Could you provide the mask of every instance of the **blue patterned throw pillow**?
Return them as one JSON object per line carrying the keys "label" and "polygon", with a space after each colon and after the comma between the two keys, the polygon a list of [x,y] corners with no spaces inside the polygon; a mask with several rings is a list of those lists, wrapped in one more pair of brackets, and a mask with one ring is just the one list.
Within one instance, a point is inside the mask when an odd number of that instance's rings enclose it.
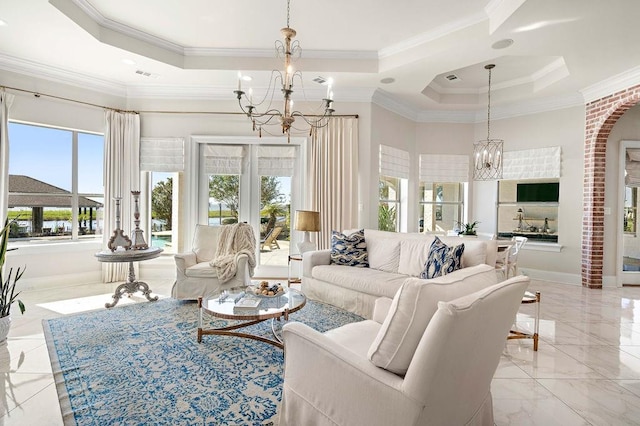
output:
{"label": "blue patterned throw pillow", "polygon": [[461,258],[465,248],[464,244],[452,247],[448,246],[437,237],[436,236],[432,244],[431,243],[429,254],[423,271],[420,276],[420,278],[427,279],[435,278],[452,272],[461,268]]}
{"label": "blue patterned throw pillow", "polygon": [[366,244],[364,236],[364,229],[347,236],[337,231],[332,231],[331,263],[346,266],[369,267]]}

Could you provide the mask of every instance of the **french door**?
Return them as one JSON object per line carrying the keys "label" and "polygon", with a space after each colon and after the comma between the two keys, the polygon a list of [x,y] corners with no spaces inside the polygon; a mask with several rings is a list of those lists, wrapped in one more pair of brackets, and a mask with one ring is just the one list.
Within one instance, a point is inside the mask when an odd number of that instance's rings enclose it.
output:
{"label": "french door", "polygon": [[221,225],[245,221],[253,227],[256,240],[256,278],[283,278],[288,276],[288,255],[297,252],[295,246],[298,239],[292,228],[293,213],[304,205],[301,192],[303,178],[302,167],[305,146],[298,141],[288,144],[284,138],[258,138],[254,139],[215,138],[199,144],[198,209],[198,224]]}

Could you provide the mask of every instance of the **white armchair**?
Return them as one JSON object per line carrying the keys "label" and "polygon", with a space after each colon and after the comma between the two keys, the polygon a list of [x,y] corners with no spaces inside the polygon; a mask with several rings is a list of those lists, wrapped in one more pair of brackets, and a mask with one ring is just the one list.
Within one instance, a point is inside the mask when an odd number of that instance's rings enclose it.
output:
{"label": "white armchair", "polygon": [[347,325],[322,334],[301,323],[288,323],[283,329],[285,352],[285,373],[279,425],[493,425],[493,412],[490,385],[509,331],[529,281],[527,277],[521,276],[456,299],[450,302],[439,302],[437,310],[428,323],[411,358],[405,375],[398,375],[377,366],[367,358],[372,344],[388,320],[387,309],[391,312],[398,303],[398,295],[392,300],[383,297],[376,302],[373,319]]}
{"label": "white armchair", "polygon": [[221,283],[215,269],[209,264],[215,257],[223,226],[216,226],[196,225],[193,243],[191,252],[176,254],[174,258],[176,263],[176,280],[172,288],[171,297],[179,299],[196,299],[201,296],[205,298],[216,295],[221,290],[251,284],[251,279],[248,255],[239,255],[237,259],[237,274],[228,281]]}

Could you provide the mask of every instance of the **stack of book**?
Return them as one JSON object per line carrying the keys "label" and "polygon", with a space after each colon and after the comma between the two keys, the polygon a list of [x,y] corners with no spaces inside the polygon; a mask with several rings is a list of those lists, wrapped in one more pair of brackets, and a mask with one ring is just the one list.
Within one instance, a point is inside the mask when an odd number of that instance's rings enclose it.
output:
{"label": "stack of book", "polygon": [[260,305],[261,301],[260,299],[247,297],[243,297],[235,302],[234,311],[253,311],[257,310],[258,306]]}

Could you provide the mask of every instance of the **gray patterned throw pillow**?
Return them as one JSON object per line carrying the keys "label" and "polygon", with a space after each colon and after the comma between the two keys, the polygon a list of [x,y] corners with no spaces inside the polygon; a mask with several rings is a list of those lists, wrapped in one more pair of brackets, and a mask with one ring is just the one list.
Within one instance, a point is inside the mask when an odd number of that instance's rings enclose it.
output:
{"label": "gray patterned throw pillow", "polygon": [[427,279],[435,278],[452,272],[461,268],[461,258],[465,248],[464,244],[452,247],[448,246],[437,237],[435,237],[433,242],[430,247],[430,251],[423,271],[420,276],[420,278]]}
{"label": "gray patterned throw pillow", "polygon": [[331,263],[346,266],[365,267],[369,267],[366,244],[364,236],[364,229],[347,236],[337,231],[332,231]]}

